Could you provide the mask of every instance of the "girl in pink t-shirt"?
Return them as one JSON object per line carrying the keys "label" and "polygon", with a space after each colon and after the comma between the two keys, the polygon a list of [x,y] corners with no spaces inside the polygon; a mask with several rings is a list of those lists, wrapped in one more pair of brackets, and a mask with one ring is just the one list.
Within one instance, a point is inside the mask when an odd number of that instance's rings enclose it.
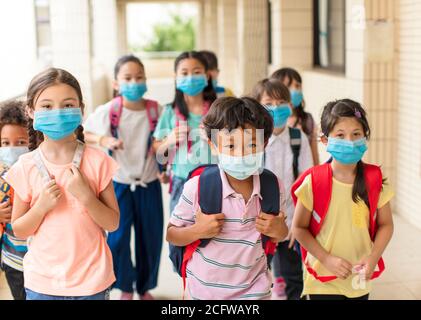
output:
{"label": "girl in pink t-shirt", "polygon": [[25,287],[28,300],[65,300],[69,299],[96,300],[108,299],[109,288],[115,280],[111,253],[107,245],[105,231],[112,232],[118,228],[119,220],[119,211],[112,184],[112,178],[117,168],[115,161],[101,151],[84,145],[83,127],[81,125],[84,106],[81,90],[78,81],[69,73],[60,69],[50,68],[33,79],[27,92],[27,111],[31,120],[29,124],[30,143],[29,147],[32,152],[26,154],[9,170],[6,179],[15,190],[12,223],[16,236],[28,240],[28,252],[23,261]]}

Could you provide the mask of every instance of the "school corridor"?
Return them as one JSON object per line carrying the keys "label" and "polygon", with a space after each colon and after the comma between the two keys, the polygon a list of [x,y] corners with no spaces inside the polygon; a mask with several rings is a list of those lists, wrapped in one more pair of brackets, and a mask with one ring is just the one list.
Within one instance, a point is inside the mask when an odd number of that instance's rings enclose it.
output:
{"label": "school corridor", "polygon": [[[370,299],[373,300],[421,300],[421,274],[420,270],[421,260],[421,251],[416,249],[421,246],[421,230],[416,228],[399,216],[394,215],[395,229],[395,234],[384,256],[386,268],[381,278],[375,281]],[[159,273],[158,287],[150,292],[156,299],[169,300],[178,300],[182,299],[182,282],[178,275],[173,272],[171,262],[168,257],[168,245],[164,243],[161,259],[161,265]],[[0,300],[11,300],[12,298],[3,273],[0,273]],[[111,291],[111,299],[119,299],[121,293],[117,290]],[[165,203],[168,204],[169,199],[169,195],[166,191],[168,187],[164,187],[165,192],[163,196]],[[165,221],[167,224],[169,214],[167,205],[165,212]]]}
{"label": "school corridor", "polygon": [[[386,268],[382,277],[376,281],[370,300],[421,299],[421,161],[421,25],[421,2],[417,0],[160,0],[20,0],[0,3],[0,38],[2,44],[9,44],[9,49],[0,51],[0,102],[16,97],[22,97],[32,76],[50,65],[66,69],[80,80],[85,97],[87,114],[111,98],[114,63],[120,55],[132,52],[127,37],[129,27],[128,20],[133,5],[183,3],[193,7],[197,14],[195,22],[195,48],[213,50],[219,57],[220,83],[230,88],[239,96],[249,93],[256,82],[281,67],[294,67],[303,75],[303,90],[307,109],[319,123],[321,109],[328,102],[335,99],[348,98],[361,102],[367,111],[372,130],[372,134],[365,160],[381,166],[396,194],[392,202],[395,226],[394,236],[384,255]],[[139,56],[146,67],[149,91],[146,96],[155,98],[162,104],[170,103],[174,95],[173,53]],[[181,299],[182,282],[173,271],[168,255],[168,245],[164,240],[158,288],[150,292],[158,299]],[[12,299],[2,272],[0,278],[0,299]],[[165,226],[169,216],[169,196],[165,185],[164,190]],[[327,158],[324,148],[320,145],[321,162]],[[113,291],[110,297],[119,298],[119,292]]]}

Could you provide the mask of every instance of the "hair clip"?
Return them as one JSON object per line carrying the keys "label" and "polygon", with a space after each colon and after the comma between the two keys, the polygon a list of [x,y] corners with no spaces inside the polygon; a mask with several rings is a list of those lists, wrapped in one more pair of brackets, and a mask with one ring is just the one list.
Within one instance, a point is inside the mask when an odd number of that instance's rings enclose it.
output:
{"label": "hair clip", "polygon": [[356,109],[355,108],[355,113],[354,113],[357,118],[361,119],[362,117],[361,112]]}

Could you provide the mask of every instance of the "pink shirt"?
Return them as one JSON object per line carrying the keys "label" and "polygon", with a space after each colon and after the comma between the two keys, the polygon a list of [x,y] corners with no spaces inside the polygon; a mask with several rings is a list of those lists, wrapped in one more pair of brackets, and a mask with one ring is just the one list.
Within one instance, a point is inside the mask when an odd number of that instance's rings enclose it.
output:
{"label": "pink shirt", "polygon": [[[111,252],[107,244],[105,234],[102,228],[96,224],[78,200],[65,190],[66,179],[64,173],[71,165],[58,165],[47,161],[41,152],[42,158],[50,174],[54,176],[63,193],[58,205],[46,215],[40,226],[33,236],[28,239],[28,251],[23,262],[25,287],[36,292],[49,295],[64,296],[86,296],[95,294],[103,291],[112,285],[115,279]],[[21,199],[32,207],[38,199],[44,183],[32,157],[33,151],[20,157],[19,161],[7,173],[6,179]],[[90,186],[97,196],[109,185],[118,167],[115,161],[100,150],[87,146],[84,152],[81,164],[81,170],[89,181]]]}
{"label": "pink shirt", "polygon": [[[261,234],[256,230],[255,221],[261,209],[260,202],[260,180],[258,175],[253,176],[253,189],[252,196],[246,204],[241,194],[237,194],[230,185],[224,172],[220,170],[223,188],[223,196],[222,211],[225,215],[225,221],[221,232],[217,237],[213,238],[205,248],[198,248],[187,265],[187,293],[192,299],[209,300],[269,299],[271,295],[272,278],[263,249],[261,242]],[[184,227],[194,224],[196,212],[199,208],[197,191],[199,178],[195,177],[185,183],[183,193],[178,204],[175,208],[170,222],[173,226]],[[280,181],[281,201],[281,211],[285,212],[285,189]]]}

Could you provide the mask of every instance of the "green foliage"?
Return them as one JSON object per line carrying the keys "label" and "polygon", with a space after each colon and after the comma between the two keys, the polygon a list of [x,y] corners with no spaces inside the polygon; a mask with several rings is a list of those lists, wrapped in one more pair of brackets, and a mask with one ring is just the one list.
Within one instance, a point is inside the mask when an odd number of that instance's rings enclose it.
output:
{"label": "green foliage", "polygon": [[151,42],[142,48],[145,52],[179,51],[187,51],[195,49],[195,31],[193,18],[184,19],[180,15],[172,14],[171,16],[172,22],[165,24],[158,24],[154,26],[154,35]]}

